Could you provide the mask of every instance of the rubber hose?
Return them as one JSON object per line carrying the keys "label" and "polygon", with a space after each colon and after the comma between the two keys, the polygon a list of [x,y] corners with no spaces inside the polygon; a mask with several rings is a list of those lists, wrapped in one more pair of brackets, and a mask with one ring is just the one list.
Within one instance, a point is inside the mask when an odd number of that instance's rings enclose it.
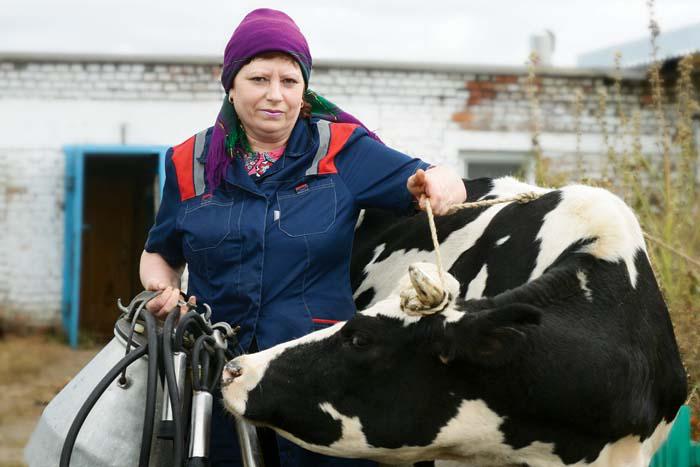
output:
{"label": "rubber hose", "polygon": [[201,380],[202,385],[201,389],[202,391],[211,392],[209,385],[210,369],[210,355],[206,349],[202,352],[201,365],[202,369]]}
{"label": "rubber hose", "polygon": [[212,336],[206,335],[202,335],[196,340],[193,352],[193,368],[197,365],[201,370],[198,375],[198,378],[194,387],[195,390],[210,392],[212,392],[212,383],[216,382],[218,378],[216,374],[212,374],[210,366],[211,356],[208,350],[204,347],[205,343],[213,347],[216,347],[216,342]]}
{"label": "rubber hose", "polygon": [[146,354],[149,346],[145,345],[135,349],[125,356],[107,373],[90,394],[79,410],[66,436],[62,450],[60,460],[60,467],[69,467],[70,460],[74,446],[79,432],[86,418],[99,398],[120,373],[125,368]]}
{"label": "rubber hose", "polygon": [[205,375],[205,369],[202,361],[202,357],[201,353],[203,349],[204,340],[208,337],[205,335],[201,335],[196,340],[192,352],[193,383],[193,389],[196,391],[203,391]]}
{"label": "rubber hose", "polygon": [[139,467],[148,467],[149,463],[154,425],[158,378],[158,338],[155,317],[149,312],[142,314],[145,319],[148,342],[148,367],[146,404],[139,461]]}
{"label": "rubber hose", "polygon": [[211,392],[208,384],[209,380],[210,370],[210,355],[207,349],[205,348],[199,350],[200,359],[201,371],[201,378],[200,380],[201,386],[200,390],[208,392]]}
{"label": "rubber hose", "polygon": [[[163,362],[170,402],[172,407],[174,429],[173,450],[173,466],[180,467],[183,465],[184,453],[184,430],[182,412],[182,405],[179,396],[179,390],[177,386],[173,359],[172,344],[173,328],[174,322],[179,314],[179,309],[174,309],[168,316],[164,324],[162,339],[163,351]],[[180,384],[186,384],[183,380]]]}
{"label": "rubber hose", "polygon": [[209,460],[206,458],[189,458],[187,463],[187,467],[208,467],[209,465]]}
{"label": "rubber hose", "polygon": [[210,383],[210,389],[213,394],[220,383],[224,366],[227,360],[226,361],[225,353],[223,349],[217,348],[216,353],[216,365],[214,374]]}
{"label": "rubber hose", "polygon": [[192,324],[199,324],[199,335],[203,334],[205,329],[210,329],[203,317],[198,313],[194,311],[190,311],[181,318],[176,330],[174,351],[181,351],[183,348],[184,333]]}

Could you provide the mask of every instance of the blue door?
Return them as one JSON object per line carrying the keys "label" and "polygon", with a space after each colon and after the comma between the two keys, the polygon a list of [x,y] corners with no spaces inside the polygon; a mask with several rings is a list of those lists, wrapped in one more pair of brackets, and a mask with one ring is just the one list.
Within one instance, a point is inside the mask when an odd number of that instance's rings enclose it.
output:
{"label": "blue door", "polygon": [[167,146],[90,146],[68,146],[64,148],[65,158],[65,217],[64,246],[62,308],[62,321],[64,330],[68,336],[71,346],[77,346],[79,334],[81,289],[81,275],[83,243],[84,232],[86,228],[85,217],[86,176],[90,176],[90,171],[85,172],[88,164],[94,165],[107,160],[113,161],[117,158],[153,158],[157,166],[157,177],[162,191],[165,176],[164,163]]}

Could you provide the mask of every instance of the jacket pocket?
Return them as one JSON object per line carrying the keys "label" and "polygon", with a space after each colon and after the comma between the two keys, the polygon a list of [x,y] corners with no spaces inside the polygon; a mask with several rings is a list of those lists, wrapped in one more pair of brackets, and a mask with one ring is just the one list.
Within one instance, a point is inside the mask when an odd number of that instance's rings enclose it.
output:
{"label": "jacket pocket", "polygon": [[231,217],[234,201],[223,202],[219,201],[202,202],[202,203],[186,210],[182,222],[185,240],[190,249],[194,252],[198,252],[218,247],[231,232]]}
{"label": "jacket pocket", "polygon": [[335,186],[332,179],[324,178],[305,182],[292,189],[278,191],[277,198],[280,211],[279,226],[280,230],[291,237],[324,233],[335,223],[337,204]]}
{"label": "jacket pocket", "polygon": [[227,285],[237,291],[240,262],[241,243],[237,225],[238,219],[238,214],[235,208],[235,202],[231,200],[206,200],[185,210],[181,224],[183,232],[185,257],[191,272],[196,273],[199,277],[209,279],[215,278],[226,279]]}

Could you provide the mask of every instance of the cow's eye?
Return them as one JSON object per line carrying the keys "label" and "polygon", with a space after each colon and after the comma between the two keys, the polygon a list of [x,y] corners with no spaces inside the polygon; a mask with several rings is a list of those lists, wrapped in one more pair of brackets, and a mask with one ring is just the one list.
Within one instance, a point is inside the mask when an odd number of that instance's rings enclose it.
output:
{"label": "cow's eye", "polygon": [[360,335],[354,335],[351,340],[351,343],[353,347],[361,348],[365,347],[369,344],[369,340],[367,337]]}

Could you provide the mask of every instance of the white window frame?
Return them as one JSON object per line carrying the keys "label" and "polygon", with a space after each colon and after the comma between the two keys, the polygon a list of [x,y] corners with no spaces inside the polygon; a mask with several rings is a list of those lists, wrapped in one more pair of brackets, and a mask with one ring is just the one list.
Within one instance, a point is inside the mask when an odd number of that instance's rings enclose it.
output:
{"label": "white window frame", "polygon": [[[480,154],[525,155],[528,159],[528,167],[526,173],[526,183],[534,183],[534,159],[532,151],[532,134],[527,132],[476,131],[456,129],[446,131],[444,137],[444,152],[446,160],[463,171],[461,176],[465,176],[462,154]],[[577,141],[577,135],[573,133],[541,133],[540,138],[540,143],[546,156],[556,160],[557,155],[575,154],[578,148],[584,154],[599,154],[602,159],[606,150],[602,137],[599,133],[581,135],[580,141]],[[643,152],[651,154],[656,151],[656,135],[642,135],[640,140]]]}
{"label": "white window frame", "polygon": [[522,167],[522,176],[524,180],[531,183],[534,182],[534,173],[531,154],[517,151],[493,151],[461,150],[459,156],[462,163],[465,178],[473,178],[474,176],[470,174],[468,168],[470,163],[482,163],[512,165],[518,165]]}

